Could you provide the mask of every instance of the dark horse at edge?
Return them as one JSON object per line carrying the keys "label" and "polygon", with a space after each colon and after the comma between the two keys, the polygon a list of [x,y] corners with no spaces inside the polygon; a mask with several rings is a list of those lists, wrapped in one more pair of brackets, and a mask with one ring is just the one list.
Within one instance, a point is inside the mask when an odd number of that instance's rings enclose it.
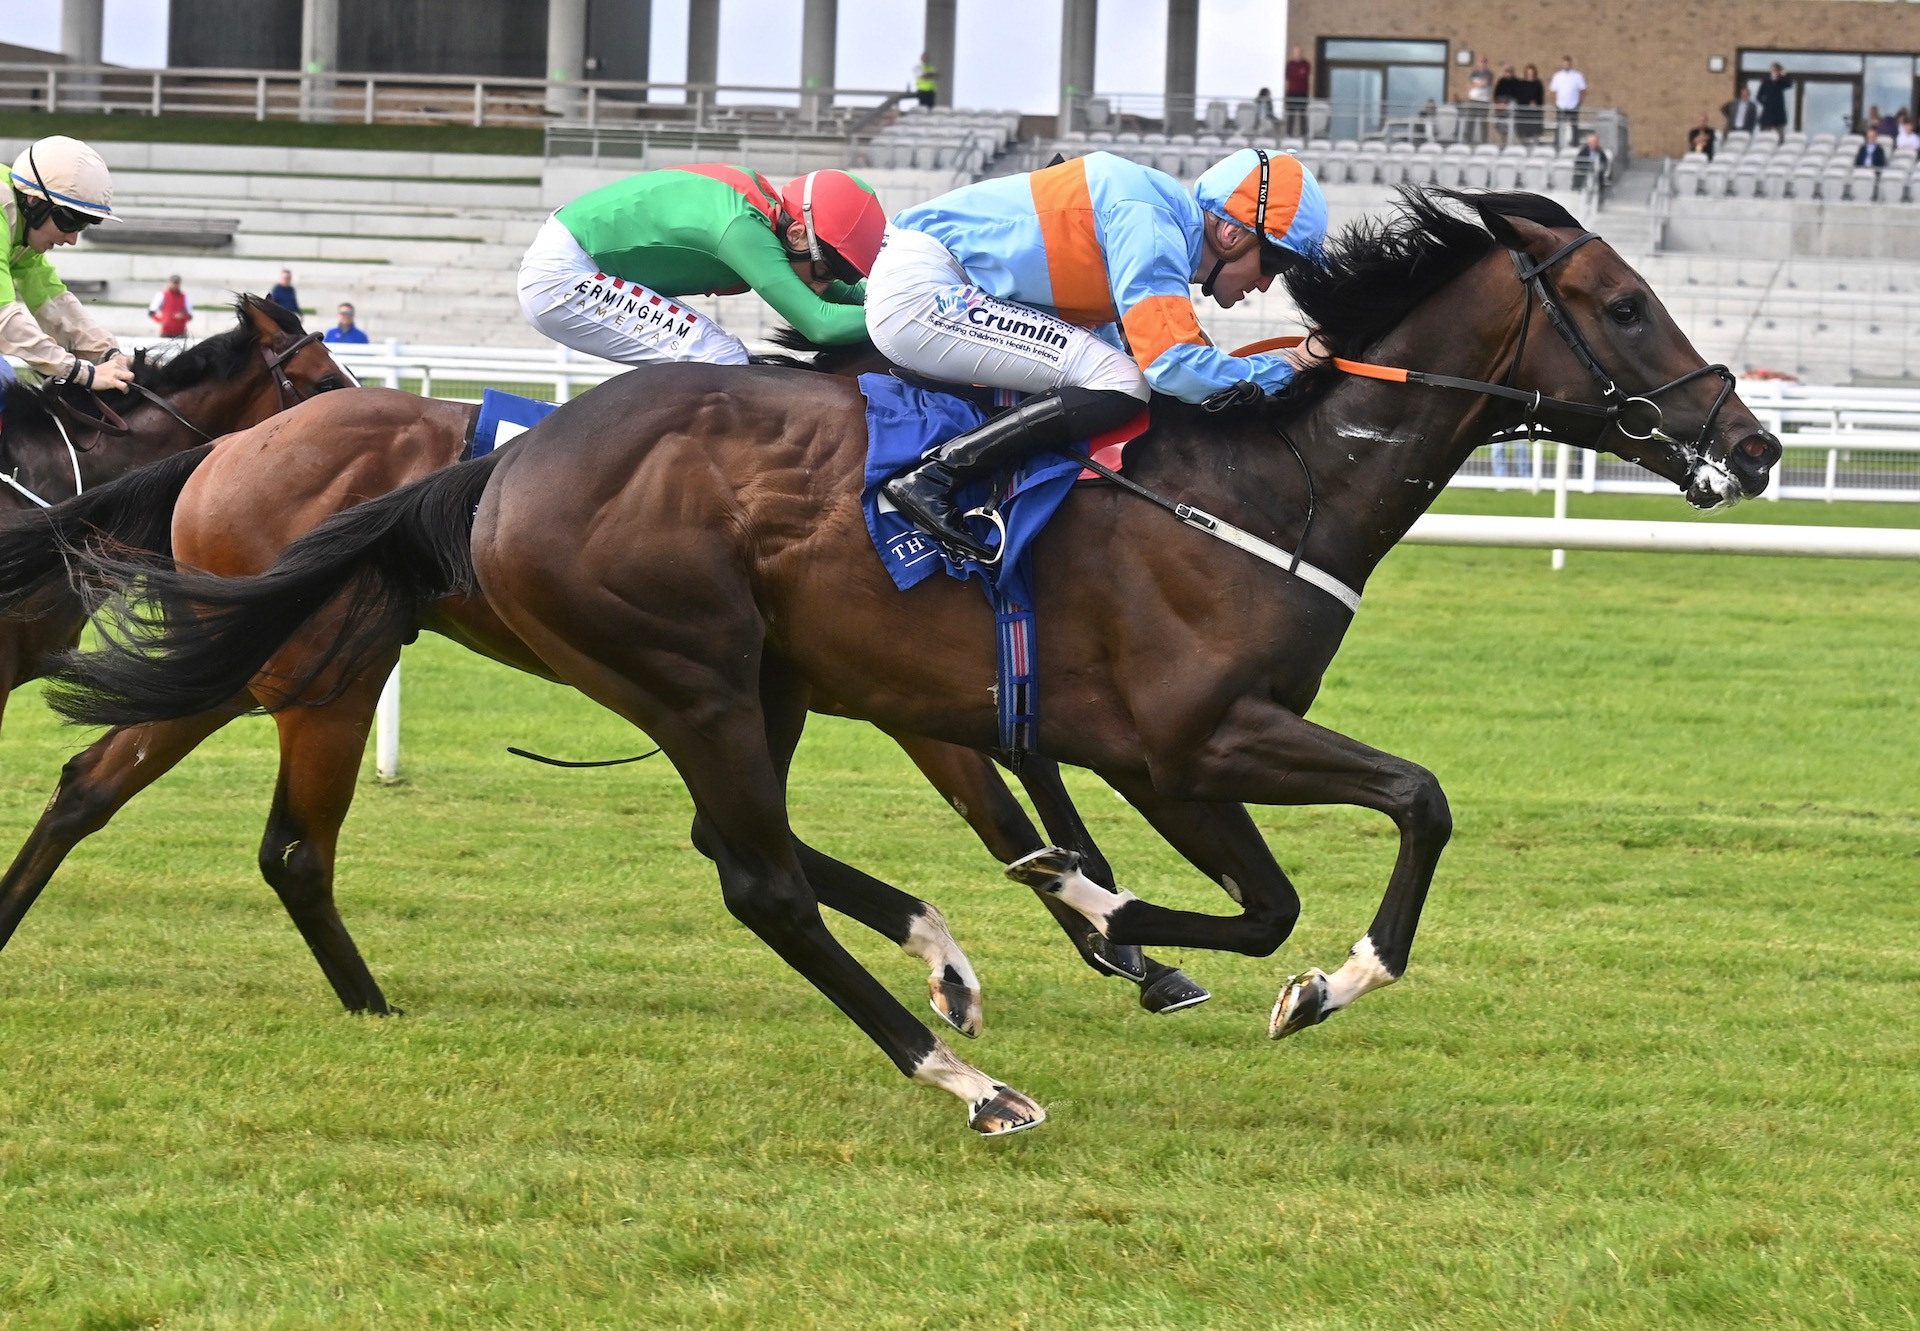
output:
{"label": "dark horse at edge", "polygon": [[[86,492],[222,434],[251,426],[309,397],[353,382],[291,310],[246,294],[235,299],[236,326],[163,360],[135,359],[135,381],[145,392],[111,394],[111,404],[126,432],[109,432],[95,406],[74,407],[74,390],[16,385],[6,395],[4,432],[0,434],[0,468],[40,498],[56,505],[76,494],[76,477]],[[0,620],[0,714],[15,687],[45,674],[50,662],[76,642],[88,614],[85,602],[60,579],[33,578],[29,597]],[[0,511],[9,530],[20,532],[37,567],[59,557],[58,543],[38,507],[13,487],[0,488]],[[137,549],[166,514],[147,514],[143,532],[128,534]]]}
{"label": "dark horse at edge", "polygon": [[[504,452],[453,468],[331,520],[289,548],[265,575],[232,580],[185,572],[151,574],[146,602],[122,601],[106,648],[72,659],[54,704],[78,722],[121,724],[196,714],[234,697],[323,606],[330,649],[279,684],[281,706],[326,694],[438,599],[471,588],[549,671],[649,733],[681,773],[696,807],[693,844],[715,862],[727,908],[864,1030],[906,1076],[961,1098],[978,1133],[1016,1132],[1045,1118],[1037,1102],[962,1061],[832,938],[786,817],[785,771],[814,697],[888,729],[981,749],[994,743],[992,616],[976,592],[939,578],[900,596],[871,554],[857,500],[866,433],[855,386],[826,376],[688,366],[618,381],[563,408]],[[1330,248],[1327,267],[1290,272],[1289,290],[1335,356],[1421,372],[1420,385],[1326,369],[1307,374],[1287,400],[1214,416],[1165,402],[1129,462],[1135,478],[1295,553],[1355,592],[1487,435],[1542,419],[1573,440],[1638,462],[1706,509],[1761,492],[1780,447],[1737,396],[1726,368],[1706,365],[1640,275],[1557,205],[1534,195],[1408,194],[1398,221],[1350,226]],[[1438,779],[1422,766],[1311,723],[1305,716],[1352,619],[1347,604],[1114,489],[1071,496],[1036,550],[1049,704],[1039,749],[1099,774],[1241,908],[1229,916],[1174,909],[1089,884],[1069,854],[1048,859],[1049,888],[1115,942],[1272,954],[1291,934],[1301,902],[1243,806],[1329,804],[1375,809],[1395,822],[1400,848],[1376,917],[1333,974],[1310,969],[1285,981],[1268,1026],[1275,1037],[1315,1024],[1402,975],[1452,817]]]}

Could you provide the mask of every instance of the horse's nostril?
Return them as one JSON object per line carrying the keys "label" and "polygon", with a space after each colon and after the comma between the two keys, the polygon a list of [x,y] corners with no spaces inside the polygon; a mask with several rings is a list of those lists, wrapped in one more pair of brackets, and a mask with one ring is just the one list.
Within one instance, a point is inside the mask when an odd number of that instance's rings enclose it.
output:
{"label": "horse's nostril", "polygon": [[1740,449],[1746,456],[1757,459],[1765,456],[1768,451],[1767,443],[1759,437],[1753,437],[1746,440],[1740,445]]}

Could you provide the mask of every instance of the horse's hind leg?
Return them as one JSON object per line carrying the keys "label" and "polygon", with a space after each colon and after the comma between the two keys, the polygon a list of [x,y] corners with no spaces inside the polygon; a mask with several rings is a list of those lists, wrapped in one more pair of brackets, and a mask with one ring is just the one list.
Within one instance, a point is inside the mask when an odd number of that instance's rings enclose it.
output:
{"label": "horse's hind leg", "polygon": [[259,864],[343,1005],[351,1012],[393,1013],[339,916],[334,899],[334,871],[339,831],[351,804],[378,695],[393,660],[384,656],[337,698],[320,706],[293,706],[273,714],[279,730],[280,765],[270,814],[260,847]]}
{"label": "horse's hind leg", "polygon": [[177,720],[113,729],[65,764],[55,792],[0,884],[0,947],[4,947],[51,877],[78,842],[107,825],[119,810],[234,716],[238,708]]}

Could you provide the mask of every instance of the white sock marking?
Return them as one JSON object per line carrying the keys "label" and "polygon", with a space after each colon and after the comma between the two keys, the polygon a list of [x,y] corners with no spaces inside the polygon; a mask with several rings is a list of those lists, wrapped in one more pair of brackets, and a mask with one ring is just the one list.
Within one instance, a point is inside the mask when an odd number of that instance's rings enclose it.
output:
{"label": "white sock marking", "polygon": [[1365,993],[1392,983],[1397,979],[1380,960],[1370,937],[1363,937],[1351,950],[1347,961],[1328,978],[1329,995],[1328,1010],[1337,1010],[1350,1004]]}
{"label": "white sock marking", "polygon": [[916,917],[911,926],[908,938],[900,945],[903,952],[926,963],[932,976],[944,979],[949,968],[968,989],[978,992],[979,983],[969,960],[953,938],[942,913],[929,904],[923,913]]}
{"label": "white sock marking", "polygon": [[985,1075],[959,1059],[944,1043],[936,1040],[935,1046],[914,1070],[912,1080],[919,1084],[947,1091],[971,1107],[994,1094],[996,1083]]}

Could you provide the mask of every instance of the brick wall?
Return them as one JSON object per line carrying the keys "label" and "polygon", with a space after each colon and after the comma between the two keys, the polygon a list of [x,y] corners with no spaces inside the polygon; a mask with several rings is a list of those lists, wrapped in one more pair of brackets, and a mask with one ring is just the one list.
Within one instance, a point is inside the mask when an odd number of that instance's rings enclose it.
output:
{"label": "brick wall", "polygon": [[[1401,38],[1448,41],[1450,54],[1464,48],[1491,59],[1496,75],[1503,63],[1538,65],[1544,84],[1568,53],[1587,80],[1586,106],[1619,106],[1629,117],[1633,150],[1641,156],[1684,152],[1686,133],[1704,111],[1717,129],[1723,125],[1718,108],[1731,97],[1741,48],[1920,53],[1920,3],[1878,0],[1616,0],[1604,6],[1486,0],[1290,0],[1288,46],[1301,45],[1314,57],[1320,37]],[[1449,63],[1449,96],[1463,100],[1470,68]],[[1715,54],[1726,58],[1726,73],[1709,73],[1706,61]]]}

